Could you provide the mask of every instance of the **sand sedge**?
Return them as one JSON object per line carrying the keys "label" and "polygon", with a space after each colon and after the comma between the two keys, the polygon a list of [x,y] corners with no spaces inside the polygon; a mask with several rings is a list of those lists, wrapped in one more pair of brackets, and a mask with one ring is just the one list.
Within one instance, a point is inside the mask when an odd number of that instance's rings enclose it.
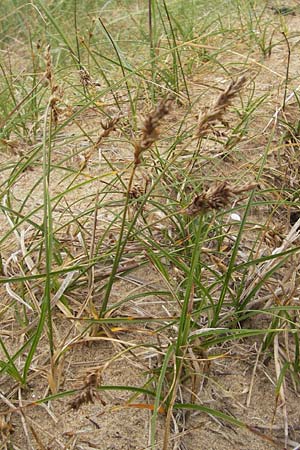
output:
{"label": "sand sedge", "polygon": [[159,137],[159,126],[162,119],[169,113],[170,109],[171,99],[165,99],[160,102],[157,107],[144,121],[141,132],[141,139],[134,141],[134,160],[127,188],[126,197],[122,218],[116,251],[116,253],[111,272],[102,304],[99,317],[103,317],[105,313],[114,281],[126,243],[131,232],[138,217],[138,213],[135,219],[132,220],[126,235],[124,236],[129,204],[131,197],[132,188],[137,167],[141,162],[140,158],[142,153],[150,148]]}
{"label": "sand sedge", "polygon": [[[74,11],[78,19],[74,37],[70,15],[40,0],[35,0],[35,11],[40,14],[27,14],[24,27],[19,27],[19,19],[31,3],[4,15],[8,34],[2,45],[6,45],[13,58],[0,66],[5,79],[1,91],[1,140],[12,152],[19,153],[18,141],[32,125],[36,131],[36,146],[25,151],[23,160],[4,161],[1,174],[4,200],[0,207],[9,217],[9,230],[1,238],[1,282],[8,286],[2,310],[1,363],[0,372],[20,385],[30,383],[29,388],[51,387],[52,395],[23,405],[30,408],[75,394],[68,405],[79,417],[86,404],[97,413],[104,403],[97,391],[132,391],[134,396],[124,401],[126,406],[152,410],[150,443],[152,449],[175,447],[186,448],[185,438],[195,440],[188,448],[210,448],[212,432],[216,448],[225,448],[216,439],[242,443],[244,436],[228,436],[205,427],[188,428],[180,423],[183,410],[197,411],[220,420],[245,429],[247,424],[205,404],[207,399],[199,389],[203,382],[221,385],[225,377],[214,372],[214,355],[230,372],[234,358],[236,372],[243,373],[232,341],[246,342],[247,336],[266,336],[261,352],[273,345],[278,397],[284,404],[286,418],[290,407],[289,386],[283,392],[285,373],[299,373],[298,305],[297,258],[282,279],[279,269],[285,269],[284,262],[298,251],[299,225],[297,213],[294,225],[286,220],[286,239],[281,239],[272,253],[264,247],[257,251],[257,242],[269,226],[263,219],[257,235],[255,208],[269,212],[271,208],[289,208],[290,204],[284,200],[284,189],[293,195],[293,207],[298,208],[297,179],[281,189],[275,186],[276,202],[269,195],[271,191],[254,193],[257,183],[240,184],[238,180],[255,178],[259,184],[275,140],[277,113],[265,128],[271,136],[266,147],[261,139],[261,116],[253,114],[266,98],[275,99],[281,71],[255,60],[253,48],[240,65],[242,49],[250,50],[249,31],[262,39],[264,53],[274,47],[256,20],[248,31],[234,26],[234,40],[225,16],[216,18],[213,11],[203,15],[199,2],[189,1],[189,7],[175,0],[169,13],[166,2],[149,1],[149,37],[145,25],[146,15],[129,12],[133,2],[119,2],[116,17],[108,1],[100,8],[101,28],[94,27],[85,45],[86,21]],[[101,384],[106,355],[97,348],[91,355],[93,367],[77,390],[67,391],[60,384],[60,371],[66,369],[66,381],[76,379],[76,364],[62,366],[70,348],[77,351],[81,333],[88,334],[94,325],[112,341],[127,347],[118,354],[121,371],[125,352],[130,354],[129,362],[143,361],[142,370],[149,369],[149,377],[141,388],[140,378],[123,378],[121,387],[110,382],[115,376],[114,366],[105,375],[110,384]],[[200,111],[197,123],[193,112],[199,95],[208,95],[208,89],[240,67],[253,73],[259,69],[252,93],[238,110],[243,129],[249,138],[255,161],[249,161],[245,139],[229,143],[248,163],[229,167],[238,176],[231,181],[226,173],[222,179],[223,143],[214,129],[218,123],[234,128],[226,116],[247,83],[244,75],[230,82],[208,109]],[[117,111],[128,106],[132,114],[128,123],[136,123],[137,104],[163,91],[195,100],[186,111],[184,102],[172,117],[172,126],[163,137],[168,151],[159,152],[160,125],[171,111],[172,99],[166,96],[144,119],[138,134],[124,128],[125,149],[119,135],[112,145],[118,147],[120,159],[104,155],[96,177],[83,171],[92,155],[119,128]],[[55,65],[48,45],[43,59],[36,61],[34,74],[25,59],[35,47],[36,36],[46,36],[52,42]],[[247,329],[239,325],[250,315],[254,319],[258,312],[271,319],[269,327]],[[61,431],[59,419],[49,442],[43,443],[31,427],[39,448],[64,448],[66,443],[55,439]],[[138,225],[144,206],[161,212],[152,221]],[[110,447],[105,420],[100,428],[96,447]],[[211,155],[209,144],[203,152],[202,142],[214,133],[214,144],[222,147],[218,156]],[[144,189],[136,183],[137,171],[150,168],[151,173]],[[284,348],[288,354],[288,338],[295,341],[295,356],[281,353],[281,335],[284,331],[286,338]],[[242,213],[239,222],[227,227],[228,209],[233,208]],[[297,142],[282,143],[276,140],[278,154],[293,144],[296,153],[292,164],[297,169]],[[67,150],[76,148],[83,158],[80,169],[74,165]],[[164,228],[169,218],[171,232],[158,239],[153,231],[156,224]],[[46,373],[40,369],[42,360],[45,366],[53,365],[51,374],[34,385],[34,376]],[[14,263],[11,236],[16,235],[18,271],[12,272],[10,265]],[[17,413],[15,392],[8,390],[10,401],[0,396],[13,413]],[[164,444],[158,434],[159,415],[166,413]],[[9,419],[0,422],[0,434],[10,437]],[[120,332],[136,334],[135,343],[122,342]],[[97,127],[99,114],[104,118],[95,140],[90,137],[91,128]],[[68,95],[75,107],[67,118],[64,97]],[[249,2],[223,2],[222,6],[242,6],[241,15]],[[30,163],[38,179],[31,188],[32,174],[23,173]],[[294,425],[285,420],[285,446]],[[257,294],[269,284],[273,290],[267,298]],[[263,82],[265,95],[259,101],[254,99]],[[81,436],[76,419],[73,445]],[[150,59],[144,58],[143,45],[150,46]],[[132,18],[137,34],[136,41],[128,24]],[[101,342],[103,336],[88,336],[87,341]],[[149,396],[135,405],[131,401],[139,395]],[[87,352],[81,351],[80,363],[87,364]],[[13,41],[22,43],[19,54],[14,51]],[[19,34],[12,40],[11,21]],[[196,89],[193,78],[185,79],[185,73],[201,82]],[[92,80],[92,73],[100,73],[100,82]],[[255,408],[248,416],[262,418]],[[33,45],[26,50],[27,32]],[[273,182],[279,168],[274,160]],[[75,1],[75,8],[91,10]],[[131,277],[126,273],[136,268],[140,270]],[[139,353],[135,349],[148,346],[147,352]],[[140,434],[139,448],[147,445]],[[212,256],[208,265],[204,247]],[[110,106],[107,114],[102,112],[102,105]],[[41,423],[45,440],[47,423]],[[257,135],[261,151],[253,144]],[[16,437],[20,437],[20,425],[16,424]],[[2,13],[8,0],[0,5]],[[117,446],[125,446],[118,437]],[[233,351],[228,359],[223,353]],[[154,358],[154,364],[143,364]],[[44,74],[39,68],[43,60]],[[271,78],[262,80],[266,72]],[[92,306],[85,309],[87,299]],[[117,360],[109,354],[109,362]],[[189,151],[197,142],[196,151]],[[32,437],[25,433],[29,444]]]}
{"label": "sand sedge", "polygon": [[255,183],[248,184],[241,188],[230,186],[228,182],[225,181],[218,184],[212,186],[205,192],[195,197],[193,201],[190,206],[186,210],[186,214],[192,216],[212,210],[217,210],[228,206],[233,196],[252,190],[258,185]]}
{"label": "sand sedge", "polygon": [[197,130],[196,128],[195,137],[200,138],[206,136],[212,129],[216,122],[222,121],[224,115],[227,109],[231,104],[233,100],[236,96],[242,89],[246,82],[246,77],[242,76],[236,80],[231,82],[225,91],[221,93],[215,102],[208,110],[200,112],[198,119]]}
{"label": "sand sedge", "polygon": [[148,115],[143,124],[141,132],[141,138],[135,142],[134,147],[135,147],[134,154],[134,165],[136,166],[140,164],[141,160],[140,158],[142,153],[150,148],[159,137],[159,125],[161,120],[168,114],[169,114],[172,101],[171,99],[166,99],[161,101],[153,112]]}

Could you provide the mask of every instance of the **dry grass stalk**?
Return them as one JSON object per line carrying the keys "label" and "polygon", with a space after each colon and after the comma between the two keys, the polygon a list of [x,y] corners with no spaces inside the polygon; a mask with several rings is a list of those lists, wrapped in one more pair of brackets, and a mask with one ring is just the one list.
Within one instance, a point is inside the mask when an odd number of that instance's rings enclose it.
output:
{"label": "dry grass stalk", "polygon": [[105,401],[101,398],[97,389],[101,382],[101,377],[99,369],[93,371],[88,374],[85,380],[84,384],[80,390],[80,391],[70,403],[70,407],[75,410],[77,410],[84,404],[90,403],[94,403],[96,400],[100,400],[105,407]]}
{"label": "dry grass stalk", "polygon": [[200,113],[198,119],[197,130],[195,134],[196,138],[200,138],[208,134],[208,133],[217,121],[223,122],[223,116],[229,106],[234,98],[240,91],[244,85],[246,81],[246,77],[242,76],[236,80],[231,82],[227,89],[221,93],[212,107],[207,110]]}
{"label": "dry grass stalk", "polygon": [[141,132],[141,136],[140,140],[136,141],[134,145],[135,149],[134,154],[134,162],[135,166],[139,165],[141,161],[140,157],[142,153],[150,148],[154,142],[158,139],[159,135],[159,125],[161,120],[170,112],[170,108],[172,100],[169,98],[161,101],[160,102],[155,110],[151,113],[148,116],[143,123],[143,126]]}
{"label": "dry grass stalk", "polygon": [[[289,431],[288,420],[287,406],[286,402],[285,389],[285,377],[280,381],[282,374],[282,365],[280,360],[279,349],[279,338],[277,332],[274,337],[274,359],[275,369],[277,380],[279,384],[279,390],[278,395],[277,402],[279,397],[281,400],[281,404],[284,420],[284,444],[285,444],[284,448],[288,448]],[[274,417],[275,419],[276,410],[274,412]]]}
{"label": "dry grass stalk", "polygon": [[195,198],[191,204],[186,210],[186,213],[191,216],[194,216],[201,213],[204,213],[210,210],[216,210],[224,208],[230,203],[232,196],[240,194],[252,190],[258,185],[254,184],[256,183],[248,184],[242,187],[236,187],[230,186],[229,182],[224,181],[216,185],[211,186],[207,191],[195,197]]}

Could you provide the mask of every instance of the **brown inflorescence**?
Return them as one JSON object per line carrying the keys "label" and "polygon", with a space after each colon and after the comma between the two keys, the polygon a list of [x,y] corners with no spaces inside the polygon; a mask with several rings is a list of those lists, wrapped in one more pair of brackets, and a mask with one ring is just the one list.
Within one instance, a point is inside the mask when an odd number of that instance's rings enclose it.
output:
{"label": "brown inflorescence", "polygon": [[227,89],[221,93],[214,104],[209,108],[204,111],[200,112],[198,119],[197,129],[195,135],[195,137],[199,138],[203,137],[208,134],[208,133],[217,121],[223,122],[223,116],[229,106],[234,98],[240,91],[246,82],[246,77],[242,76],[236,80],[231,82]]}
{"label": "brown inflorescence", "polygon": [[206,191],[195,197],[193,201],[186,210],[186,214],[192,216],[212,210],[216,210],[224,208],[230,203],[232,197],[235,195],[252,190],[257,186],[255,183],[249,184],[241,188],[230,186],[228,182],[225,181],[218,184],[212,186]]}
{"label": "brown inflorescence", "polygon": [[92,148],[86,151],[83,156],[83,160],[81,164],[81,169],[85,168],[88,162],[88,161],[95,150],[97,150],[101,143],[103,139],[109,136],[111,132],[115,131],[116,130],[116,126],[121,116],[119,115],[115,117],[109,118],[105,121],[101,122],[102,131],[99,135],[96,142],[93,144]]}
{"label": "brown inflorescence", "polygon": [[85,87],[91,86],[94,87],[98,87],[102,85],[97,81],[93,80],[90,74],[87,69],[83,66],[81,66],[79,71],[79,75],[81,84]]}
{"label": "brown inflorescence", "polygon": [[59,116],[66,112],[66,108],[59,107],[59,104],[62,102],[64,93],[63,89],[56,84],[55,83],[51,55],[51,48],[49,44],[46,49],[45,55],[46,69],[45,74],[45,78],[48,82],[50,87],[51,95],[49,100],[50,104],[52,119],[55,127],[57,125]]}
{"label": "brown inflorescence", "polygon": [[96,400],[100,400],[105,407],[105,402],[101,398],[97,389],[101,382],[101,378],[99,370],[95,370],[87,375],[83,386],[80,391],[70,403],[70,408],[77,410],[84,404],[90,403],[94,403]]}
{"label": "brown inflorescence", "polygon": [[161,119],[169,113],[172,99],[168,98],[161,101],[153,112],[149,114],[143,123],[143,126],[141,132],[141,138],[133,144],[135,148],[134,155],[134,162],[135,166],[139,165],[141,161],[140,157],[143,152],[151,147],[154,142],[158,139],[159,135],[159,126]]}

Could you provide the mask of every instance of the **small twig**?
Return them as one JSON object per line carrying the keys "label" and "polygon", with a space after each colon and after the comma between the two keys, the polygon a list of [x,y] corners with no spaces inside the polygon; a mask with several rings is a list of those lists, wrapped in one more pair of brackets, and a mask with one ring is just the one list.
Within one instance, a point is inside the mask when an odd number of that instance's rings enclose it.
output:
{"label": "small twig", "polygon": [[[288,419],[286,402],[284,390],[284,380],[282,380],[282,382],[279,388],[279,395],[281,399],[282,403],[283,414],[284,420],[284,436],[285,448],[286,450],[288,446],[289,434]],[[275,369],[277,380],[279,380],[281,376],[281,370],[279,353],[279,349],[278,334],[276,334],[274,338],[274,359]]]}
{"label": "small twig", "polygon": [[288,57],[286,67],[285,86],[283,102],[282,109],[284,111],[286,103],[287,93],[289,77],[289,73],[290,63],[291,54],[290,45],[287,37],[285,33],[286,32],[282,32],[283,35],[287,45],[288,53]]}
{"label": "small twig", "polygon": [[246,406],[249,407],[251,402],[252,391],[253,389],[255,377],[259,360],[262,351],[263,345],[263,343],[262,343],[259,348],[254,366],[251,377],[251,379],[248,392],[246,403]]}

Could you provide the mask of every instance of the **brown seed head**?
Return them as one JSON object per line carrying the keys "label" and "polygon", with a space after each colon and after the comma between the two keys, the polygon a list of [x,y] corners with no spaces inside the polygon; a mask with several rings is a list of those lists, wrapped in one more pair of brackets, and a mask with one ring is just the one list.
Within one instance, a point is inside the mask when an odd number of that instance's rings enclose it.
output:
{"label": "brown seed head", "polygon": [[170,99],[164,99],[159,103],[157,107],[145,120],[142,127],[141,134],[141,139],[134,144],[135,149],[134,154],[134,162],[136,166],[141,163],[140,157],[143,152],[151,147],[154,142],[158,139],[159,135],[159,131],[158,127],[162,119],[170,112],[170,108],[172,100]]}
{"label": "brown seed head", "polygon": [[244,186],[240,188],[231,186],[225,181],[215,185],[211,186],[208,190],[195,197],[193,201],[190,206],[186,210],[186,214],[192,216],[212,210],[218,210],[226,207],[230,202],[233,196],[253,189],[258,185],[254,184],[249,184]]}
{"label": "brown seed head", "polygon": [[195,135],[198,139],[208,134],[210,130],[217,121],[224,121],[223,116],[227,109],[231,104],[234,98],[240,91],[244,85],[246,81],[246,77],[243,76],[238,79],[234,81],[232,81],[225,91],[222,92],[217,99],[212,107],[204,111],[200,112],[198,119],[198,123],[197,128]]}
{"label": "brown seed head", "polygon": [[53,78],[52,69],[51,54],[50,50],[51,48],[49,44],[46,48],[45,54],[46,68],[45,77],[48,81],[51,86],[52,76]]}
{"label": "brown seed head", "polygon": [[110,118],[105,121],[101,121],[101,126],[103,131],[100,133],[97,140],[92,147],[92,148],[85,152],[83,156],[83,160],[81,164],[81,169],[85,168],[87,164],[88,161],[95,150],[97,150],[101,143],[103,139],[109,136],[111,132],[115,131],[116,129],[116,125],[120,119],[122,115],[118,115],[118,116]]}
{"label": "brown seed head", "polygon": [[85,87],[91,86],[95,87],[96,86],[100,86],[100,84],[99,82],[94,80],[91,76],[87,69],[83,66],[82,65],[79,71],[79,76],[81,84]]}
{"label": "brown seed head", "polygon": [[97,400],[100,400],[103,405],[106,403],[100,398],[99,393],[97,389],[101,382],[100,370],[96,370],[89,373],[86,378],[83,386],[80,391],[76,396],[70,403],[70,407],[73,409],[78,410],[82,404],[93,403]]}

